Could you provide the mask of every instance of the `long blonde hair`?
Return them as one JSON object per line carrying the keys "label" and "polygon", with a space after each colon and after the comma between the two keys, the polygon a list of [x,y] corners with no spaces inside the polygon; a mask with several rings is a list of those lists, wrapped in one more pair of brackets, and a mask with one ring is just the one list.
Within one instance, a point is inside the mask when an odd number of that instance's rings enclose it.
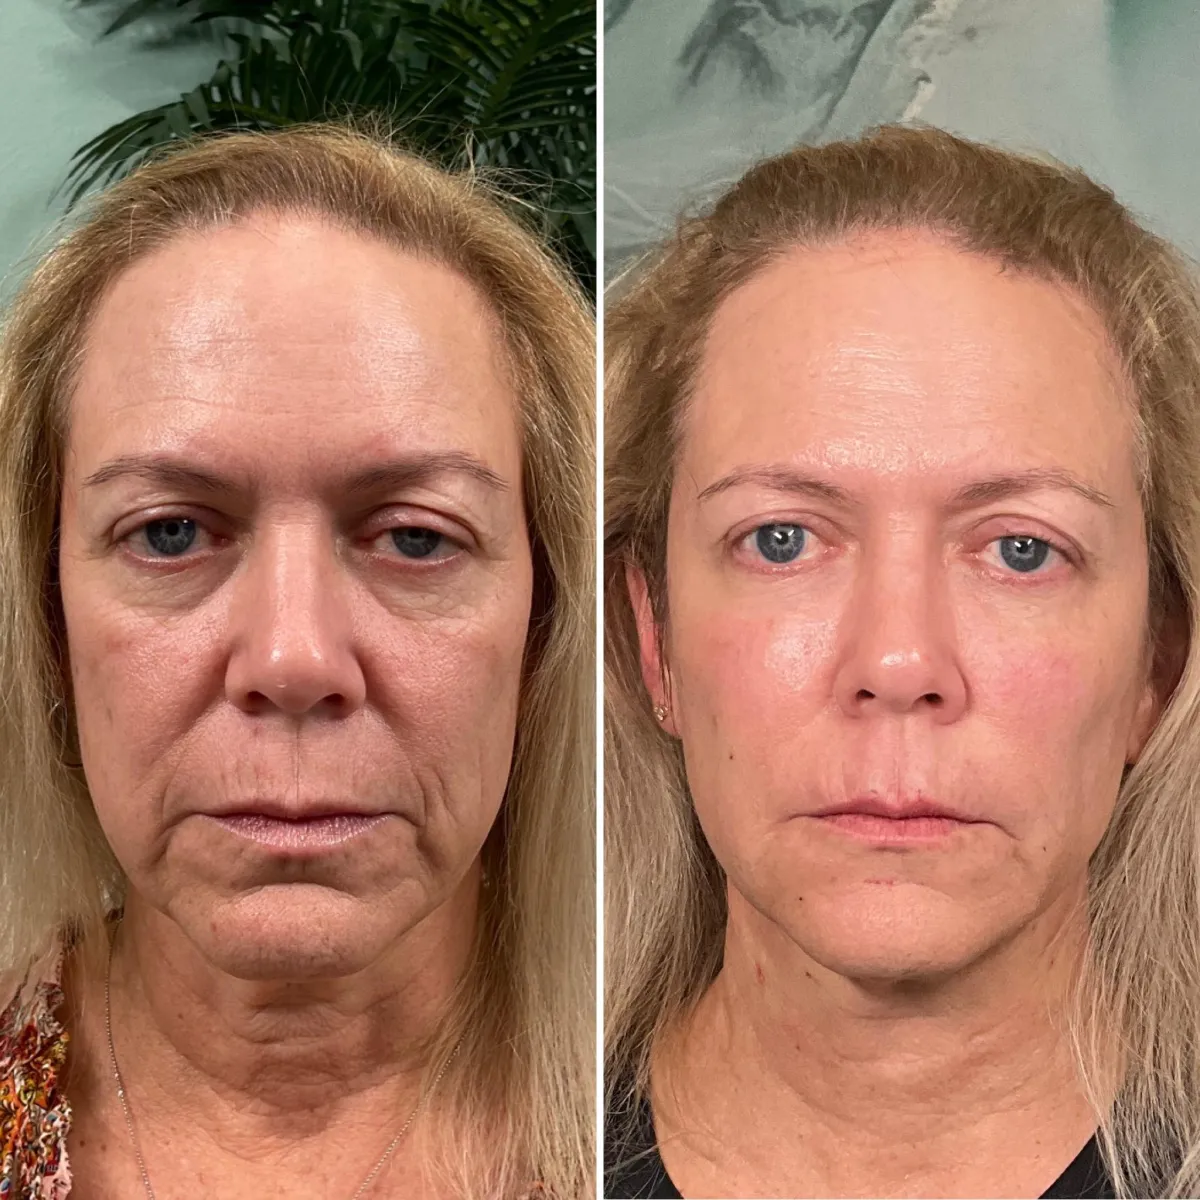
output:
{"label": "long blonde hair", "polygon": [[1196,597],[1200,574],[1200,309],[1189,267],[1171,247],[1142,228],[1108,191],[1076,170],[973,143],[933,129],[885,127],[855,141],[800,147],[755,166],[704,215],[682,221],[674,237],[629,274],[606,315],[606,1076],[612,1105],[619,1111],[646,1094],[651,1047],[689,1011],[720,968],[726,916],[723,876],[692,812],[679,744],[658,729],[642,684],[635,625],[624,581],[628,565],[644,571],[659,628],[666,621],[665,554],[668,506],[681,414],[711,316],[725,297],[780,253],[794,246],[827,244],[867,230],[914,229],[935,232],[963,250],[1068,284],[1094,305],[1126,370],[1136,405],[1140,479],[1150,557],[1150,646],[1161,646],[1164,622],[1186,623],[1189,644],[1181,677],[1140,760],[1126,775],[1109,828],[1090,865],[1090,948],[1071,1018],[1081,1080],[1100,1113],[1100,1144],[1120,1195],[1200,1195],[1200,681]]}
{"label": "long blonde hair", "polygon": [[534,561],[534,602],[520,699],[514,762],[500,817],[484,851],[487,879],[473,963],[429,1065],[431,1076],[462,1041],[438,1096],[462,1134],[452,1169],[462,1195],[503,1198],[526,1193],[535,1179],[561,1200],[590,1194],[594,1172],[593,816],[593,458],[594,332],[589,308],[574,283],[477,177],[441,171],[391,145],[385,136],[325,125],[204,140],[143,167],[98,197],[37,265],[10,308],[0,350],[0,745],[0,968],[16,979],[65,930],[94,933],[126,886],[97,823],[82,771],[69,765],[74,741],[60,666],[66,637],[55,578],[55,545],[68,405],[90,318],[107,286],[133,262],[184,230],[220,227],[256,211],[305,212],[448,266],[471,282],[497,314],[521,411],[524,487]]}

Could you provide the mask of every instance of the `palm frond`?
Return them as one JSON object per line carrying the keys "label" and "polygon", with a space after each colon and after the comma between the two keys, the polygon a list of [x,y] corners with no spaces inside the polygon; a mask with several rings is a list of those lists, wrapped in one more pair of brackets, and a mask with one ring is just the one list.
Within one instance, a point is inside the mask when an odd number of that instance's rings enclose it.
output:
{"label": "palm frond", "polygon": [[588,288],[595,284],[595,180],[596,56],[594,3],[587,0],[133,0],[109,27],[114,30],[174,8],[195,24],[219,23],[231,50],[208,79],[172,103],[137,114],[93,138],[73,155],[64,186],[73,205],[87,192],[126,173],[163,145],[195,134],[228,129],[261,129],[382,112],[412,145],[450,167],[468,161],[510,172],[536,210],[541,230],[557,242]]}

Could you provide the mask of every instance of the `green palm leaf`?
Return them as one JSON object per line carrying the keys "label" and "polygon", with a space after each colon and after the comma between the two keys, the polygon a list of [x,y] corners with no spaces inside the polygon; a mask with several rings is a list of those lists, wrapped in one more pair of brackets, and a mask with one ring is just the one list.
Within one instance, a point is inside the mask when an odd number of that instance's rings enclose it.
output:
{"label": "green palm leaf", "polygon": [[542,232],[557,242],[586,287],[595,285],[595,6],[586,0],[132,0],[109,27],[123,28],[150,14],[173,9],[184,19],[222,31],[230,51],[207,80],[173,102],[134,116],[91,139],[74,154],[64,186],[72,205],[90,190],[123,175],[165,144],[201,133],[235,128],[261,129],[376,112],[382,112],[414,146],[450,167],[468,160],[509,172],[527,207],[532,204]]}

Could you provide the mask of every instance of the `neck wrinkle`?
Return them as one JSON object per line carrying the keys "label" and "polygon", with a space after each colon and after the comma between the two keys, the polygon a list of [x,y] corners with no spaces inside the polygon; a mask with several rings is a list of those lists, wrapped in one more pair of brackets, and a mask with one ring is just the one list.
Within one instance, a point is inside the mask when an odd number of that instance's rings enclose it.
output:
{"label": "neck wrinkle", "polygon": [[[1041,1127],[1061,1122],[1059,1141],[1081,1148],[1096,1125],[1093,1112],[1082,1094],[1066,1026],[1066,1014],[1086,938],[1085,912],[1075,897],[1056,904],[1003,944],[960,973],[940,979],[893,981],[848,979],[820,965],[731,888],[723,967],[690,1018],[660,1048],[654,1059],[653,1098],[659,1133],[690,1138],[691,1151],[715,1165],[740,1143],[764,1152],[776,1140],[780,1156],[799,1141],[829,1181],[868,1169],[870,1160],[899,1166],[916,1146],[928,1157],[931,1141],[960,1152],[973,1141],[1019,1143],[1026,1135],[1037,1144]],[[773,1139],[772,1126],[787,1136]]]}
{"label": "neck wrinkle", "polygon": [[193,1120],[206,1110],[217,1126],[228,1116],[258,1125],[321,1126],[339,1108],[366,1098],[392,1097],[382,1106],[386,1124],[395,1124],[395,1114],[415,1103],[429,1052],[470,960],[478,903],[478,870],[473,870],[451,898],[401,938],[373,966],[351,977],[313,981],[249,981],[230,977],[206,962],[174,923],[130,894],[114,953],[112,988],[113,1025],[119,1063],[127,1085],[163,1104],[186,1109]]}

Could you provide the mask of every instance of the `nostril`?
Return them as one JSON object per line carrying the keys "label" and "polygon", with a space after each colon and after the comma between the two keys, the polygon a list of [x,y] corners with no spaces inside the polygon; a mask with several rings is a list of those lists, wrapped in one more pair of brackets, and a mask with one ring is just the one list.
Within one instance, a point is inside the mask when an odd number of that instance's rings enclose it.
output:
{"label": "nostril", "polygon": [[865,701],[875,699],[874,693],[866,689],[860,689],[856,695],[856,699],[860,701]]}
{"label": "nostril", "polygon": [[289,691],[285,685],[278,685],[274,699],[259,689],[246,692],[243,702],[247,710],[260,713],[275,708],[281,708],[291,711],[305,711],[320,706],[328,712],[339,714],[349,712],[354,706],[348,694],[335,692],[303,694],[298,691]]}
{"label": "nostril", "polygon": [[928,693],[921,697],[933,707],[941,707],[944,703],[944,699],[940,694],[934,693]]}

